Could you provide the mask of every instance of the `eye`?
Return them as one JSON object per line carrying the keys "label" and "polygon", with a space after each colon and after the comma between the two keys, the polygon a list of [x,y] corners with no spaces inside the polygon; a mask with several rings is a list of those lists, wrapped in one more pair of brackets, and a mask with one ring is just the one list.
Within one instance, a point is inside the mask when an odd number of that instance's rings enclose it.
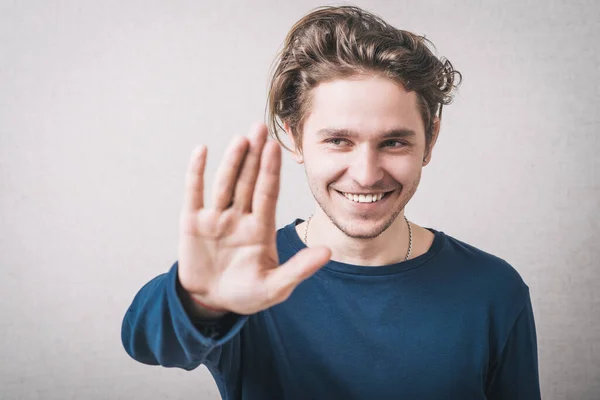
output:
{"label": "eye", "polygon": [[336,146],[340,144],[342,143],[340,142],[345,142],[349,143],[346,139],[338,138],[334,138],[324,141],[327,143],[328,143],[332,144]]}
{"label": "eye", "polygon": [[[405,142],[396,140],[389,140],[382,143],[386,144],[390,144],[392,145],[387,147],[390,147],[396,148],[401,147],[407,145]],[[395,145],[396,144],[398,145]]]}

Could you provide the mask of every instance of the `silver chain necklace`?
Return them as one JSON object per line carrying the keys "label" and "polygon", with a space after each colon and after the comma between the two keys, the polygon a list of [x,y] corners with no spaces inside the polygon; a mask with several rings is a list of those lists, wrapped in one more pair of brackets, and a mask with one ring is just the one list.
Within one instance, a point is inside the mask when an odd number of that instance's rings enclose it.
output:
{"label": "silver chain necklace", "polygon": [[[404,218],[407,224],[409,232],[409,243],[408,250],[405,259],[406,262],[409,258],[411,253],[412,247],[412,231],[411,226],[405,215],[404,214]],[[308,246],[307,243],[308,228],[311,220],[314,214],[312,214],[309,218],[306,225],[304,235],[304,244]]]}

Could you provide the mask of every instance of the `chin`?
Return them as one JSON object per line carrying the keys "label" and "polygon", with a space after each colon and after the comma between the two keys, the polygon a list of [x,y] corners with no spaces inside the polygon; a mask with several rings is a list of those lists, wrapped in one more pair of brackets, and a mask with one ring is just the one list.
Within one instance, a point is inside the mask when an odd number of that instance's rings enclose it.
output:
{"label": "chin", "polygon": [[321,207],[332,223],[342,232],[347,236],[354,239],[362,239],[366,240],[375,239],[387,230],[396,220],[403,209],[403,207],[388,213],[375,219],[367,218],[366,219],[359,216],[343,215],[339,212],[332,211],[329,209]]}
{"label": "chin", "polygon": [[359,239],[368,240],[376,238],[384,232],[388,227],[380,225],[369,227],[365,227],[353,228],[352,226],[348,227],[341,226],[337,225],[338,228],[347,236],[354,239]]}
{"label": "chin", "polygon": [[[349,208],[344,202],[348,200],[337,190],[331,187],[324,191],[313,191],[313,195],[320,208],[332,223],[336,227],[346,236],[355,239],[371,240],[376,238],[385,232],[397,219],[404,209],[405,203],[405,194],[410,194],[411,190],[406,191],[404,187],[390,192],[388,192],[386,200],[381,205],[381,209],[362,210]],[[309,187],[313,188],[309,180]]]}

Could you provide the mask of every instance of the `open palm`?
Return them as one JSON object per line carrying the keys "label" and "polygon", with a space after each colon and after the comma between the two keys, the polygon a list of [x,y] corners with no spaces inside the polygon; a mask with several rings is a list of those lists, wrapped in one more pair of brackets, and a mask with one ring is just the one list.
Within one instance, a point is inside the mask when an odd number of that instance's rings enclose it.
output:
{"label": "open palm", "polygon": [[251,314],[265,309],[286,300],[298,284],[310,276],[328,261],[331,254],[329,249],[323,247],[305,248],[280,267],[276,245],[275,210],[280,187],[281,150],[278,143],[267,140],[267,128],[263,123],[252,127],[249,137],[236,136],[232,141],[218,169],[212,193],[212,207],[204,207],[204,175],[207,153],[206,146],[200,146],[193,151],[188,170],[184,200],[180,221],[179,263],[178,274],[181,285],[193,298],[211,307],[243,314]]}

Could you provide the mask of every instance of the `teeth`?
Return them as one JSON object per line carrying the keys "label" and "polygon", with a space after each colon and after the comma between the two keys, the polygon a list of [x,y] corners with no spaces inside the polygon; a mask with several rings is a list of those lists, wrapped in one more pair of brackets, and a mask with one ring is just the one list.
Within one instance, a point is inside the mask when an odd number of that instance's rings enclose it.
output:
{"label": "teeth", "polygon": [[361,194],[359,195],[355,194],[343,193],[344,196],[348,199],[352,201],[363,203],[367,203],[374,202],[381,200],[384,194],[383,193],[377,194],[365,194],[367,195]]}

